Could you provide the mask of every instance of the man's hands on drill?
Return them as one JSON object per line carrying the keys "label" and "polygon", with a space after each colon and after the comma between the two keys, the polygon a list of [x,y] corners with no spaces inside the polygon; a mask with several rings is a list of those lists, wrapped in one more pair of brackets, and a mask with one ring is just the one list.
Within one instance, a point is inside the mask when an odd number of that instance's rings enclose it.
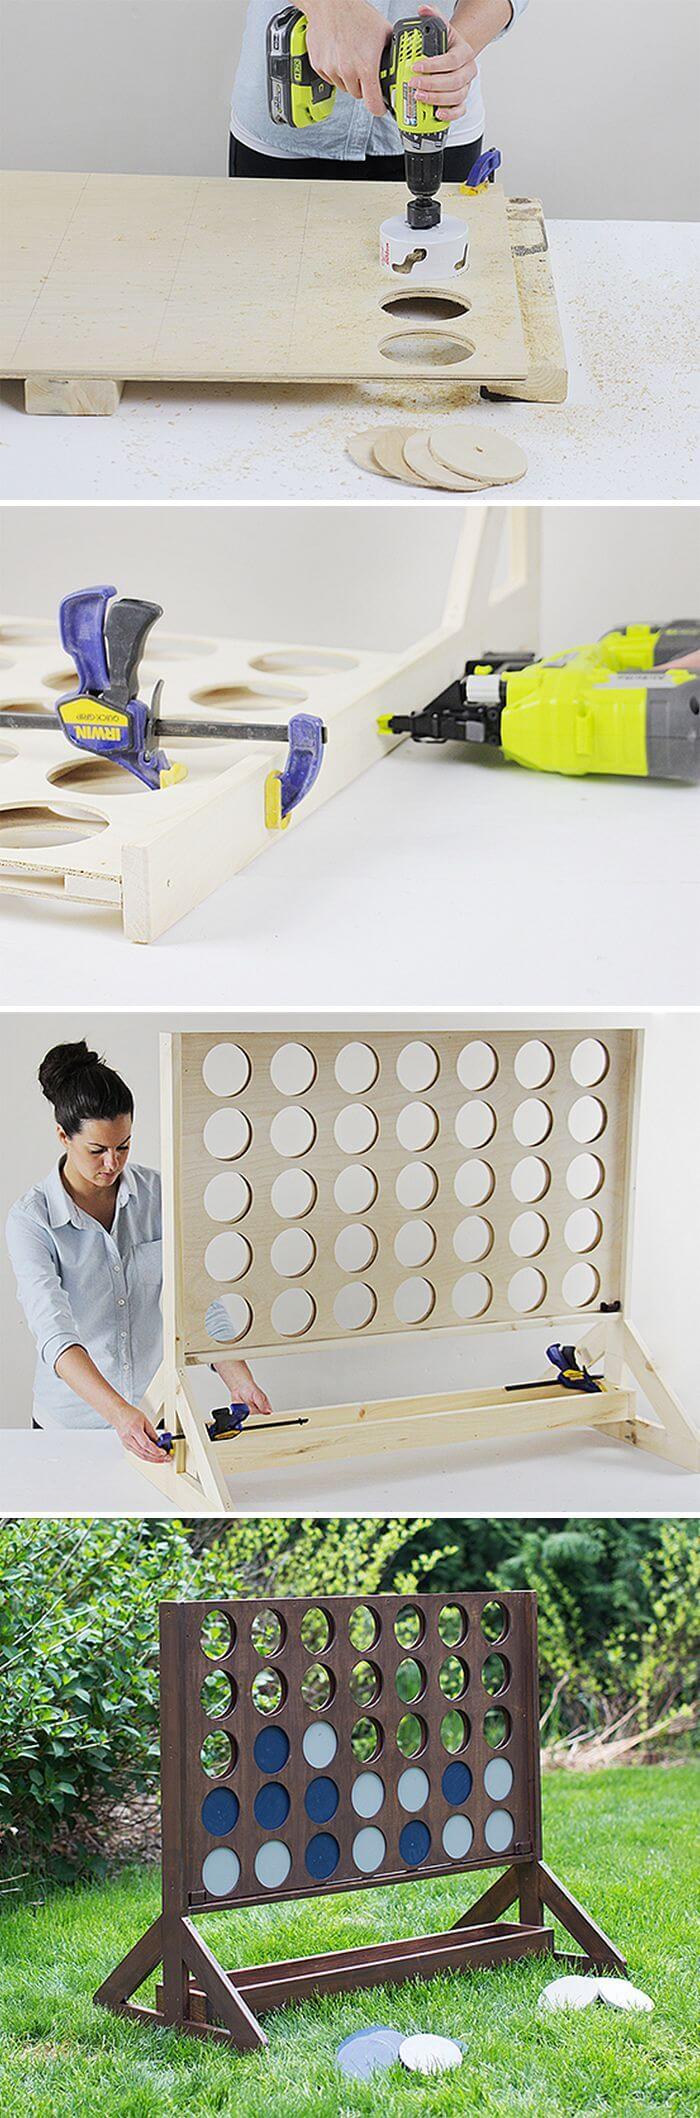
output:
{"label": "man's hands on drill", "polygon": [[[412,80],[421,101],[434,104],[436,117],[454,122],[464,113],[470,87],[477,75],[478,68],[475,52],[460,30],[450,20],[447,24],[448,34],[448,46],[446,52],[430,58],[424,56],[414,67]],[[440,14],[440,10],[423,5],[418,12],[424,17]]]}
{"label": "man's hands on drill", "polygon": [[379,69],[385,45],[391,34],[391,24],[366,0],[308,0],[305,9],[308,24],[307,41],[309,56],[313,66],[324,80],[364,102],[374,116],[385,115],[385,105],[379,82]]}

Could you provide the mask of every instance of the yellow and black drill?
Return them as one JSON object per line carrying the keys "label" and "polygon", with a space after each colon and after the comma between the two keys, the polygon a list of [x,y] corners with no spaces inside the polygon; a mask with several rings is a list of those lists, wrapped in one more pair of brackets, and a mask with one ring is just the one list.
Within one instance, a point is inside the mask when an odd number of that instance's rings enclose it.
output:
{"label": "yellow and black drill", "polygon": [[[407,185],[411,196],[407,212],[408,223],[417,230],[437,226],[442,216],[438,196],[442,180],[444,145],[450,121],[438,119],[433,104],[418,99],[413,83],[414,69],[419,59],[443,53],[447,49],[448,29],[441,17],[415,15],[398,21],[384,50],[378,77],[386,105],[398,124],[405,156]],[[302,129],[329,117],[337,91],[320,77],[309,60],[306,16],[296,7],[287,7],[271,19],[267,33],[268,110],[274,123]]]}
{"label": "yellow and black drill", "polygon": [[700,620],[661,625],[636,624],[608,633],[600,641],[559,656],[538,660],[533,655],[493,656],[466,665],[465,674],[425,708],[413,714],[383,716],[378,723],[381,733],[410,735],[415,742],[443,743],[456,740],[472,746],[497,746],[508,759],[531,769],[568,775],[609,774],[700,783],[700,672],[665,665],[700,651]]}

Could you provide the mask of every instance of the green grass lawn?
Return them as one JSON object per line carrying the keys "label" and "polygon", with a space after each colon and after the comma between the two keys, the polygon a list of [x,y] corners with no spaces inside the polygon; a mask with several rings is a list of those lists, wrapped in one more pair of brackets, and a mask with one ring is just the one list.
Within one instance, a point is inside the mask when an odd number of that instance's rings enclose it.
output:
{"label": "green grass lawn", "polygon": [[[600,2008],[582,2016],[538,2017],[535,2000],[551,1974],[546,1960],[307,2003],[266,2018],[271,2050],[247,2057],[114,2018],[91,2004],[92,1990],[159,1909],[157,1869],[124,1870],[110,1884],[55,1890],[38,1910],[19,1905],[0,1921],[0,2107],[15,2118],[63,2118],[212,2118],[219,2112],[247,2118],[350,2118],[412,2118],[412,2113],[476,2113],[488,2118],[560,2118],[607,2113],[623,2118],[659,2111],[686,2118],[700,2106],[697,2018],[698,1909],[697,1826],[700,1768],[685,1765],[547,1778],[544,1787],[546,1859],[628,1956],[630,1974],[655,2000],[654,2016],[622,2017]],[[203,1932],[227,1966],[447,1927],[479,1891],[479,1879],[455,1877],[444,1883],[427,1882],[206,1919]],[[452,2035],[467,2046],[461,2071],[430,2081],[396,2069],[365,2084],[344,2081],[333,2063],[341,2039],[372,2021]]]}

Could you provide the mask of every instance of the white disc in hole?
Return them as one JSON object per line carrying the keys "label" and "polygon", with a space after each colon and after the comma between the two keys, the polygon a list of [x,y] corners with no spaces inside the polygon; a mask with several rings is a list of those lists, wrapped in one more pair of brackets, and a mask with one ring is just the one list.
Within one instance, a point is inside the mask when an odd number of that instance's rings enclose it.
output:
{"label": "white disc in hole", "polygon": [[302,1749],[305,1760],[315,1770],[326,1768],[333,1760],[337,1752],[338,1742],[336,1731],[331,1723],[317,1722],[306,1729],[302,1742]]}
{"label": "white disc in hole", "polygon": [[484,1773],[484,1784],[485,1790],[490,1799],[496,1802],[500,1802],[506,1799],[510,1792],[513,1784],[513,1770],[507,1759],[495,1757],[489,1760]]}
{"label": "white disc in hole", "polygon": [[504,1810],[498,1809],[491,1812],[486,1821],[484,1835],[488,1847],[495,1852],[504,1852],[511,1845],[514,1834],[514,1821],[512,1815]]}
{"label": "white disc in hole", "polygon": [[427,1773],[421,1767],[407,1767],[400,1775],[397,1786],[398,1798],[402,1808],[409,1813],[416,1813],[424,1807],[430,1792],[430,1784]]}
{"label": "white disc in hole", "polygon": [[455,1814],[447,1819],[442,1831],[442,1846],[450,1859],[463,1859],[469,1851],[473,1841],[473,1828],[469,1818],[461,1814]]}
{"label": "white disc in hole", "polygon": [[356,1867],[363,1873],[373,1873],[381,1866],[386,1854],[386,1843],[380,1830],[376,1827],[369,1826],[357,1833],[352,1846],[352,1856]]}
{"label": "white disc in hole", "polygon": [[202,1868],[202,1880],[205,1890],[211,1895],[221,1897],[227,1896],[236,1888],[240,1874],[240,1861],[232,1849],[222,1847],[213,1849],[205,1858]]}
{"label": "white disc in hole", "polygon": [[367,1771],[360,1774],[352,1786],[351,1801],[356,1814],[368,1820],[378,1814],[383,1805],[385,1797],[384,1782],[378,1774]]}
{"label": "white disc in hole", "polygon": [[291,1869],[292,1859],[290,1849],[282,1841],[273,1840],[264,1843],[257,1852],[254,1865],[256,1878],[262,1887],[270,1889],[277,1888],[284,1883]]}

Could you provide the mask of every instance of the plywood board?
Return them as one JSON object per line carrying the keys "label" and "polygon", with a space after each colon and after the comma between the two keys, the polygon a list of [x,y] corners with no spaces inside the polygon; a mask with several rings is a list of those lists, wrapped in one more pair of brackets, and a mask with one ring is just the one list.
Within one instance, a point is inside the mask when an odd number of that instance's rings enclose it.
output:
{"label": "plywood board", "polygon": [[[187,1359],[236,1345],[258,1353],[403,1332],[512,1324],[521,1317],[557,1318],[621,1300],[634,1033],[625,1031],[520,1033],[495,1029],[477,1037],[450,1032],[278,1035],[215,1037],[192,1031],[176,1041],[174,1056],[181,1113],[175,1201],[181,1295],[177,1339]],[[594,1084],[579,1079],[589,1062],[601,1070]]]}
{"label": "plywood board", "polygon": [[435,286],[465,303],[465,311],[446,321],[408,320],[385,304],[406,295],[406,281],[393,282],[378,264],[379,224],[404,205],[403,185],[313,181],[305,183],[25,172],[10,172],[1,180],[0,375],[8,377],[131,380],[439,380],[477,383],[526,378],[529,366],[503,193],[496,185],[471,198],[454,186],[443,187],[444,210],[463,219],[470,232],[470,259],[463,275]]}
{"label": "plywood board", "polygon": [[[128,938],[150,942],[281,837],[264,825],[264,789],[267,775],[284,762],[282,747],[191,739],[167,744],[168,756],[187,765],[188,779],[154,793],[122,770],[76,753],[56,730],[51,714],[55,698],[75,690],[75,677],[52,625],[29,618],[0,622],[0,891],[67,899],[120,912]],[[323,719],[329,733],[321,773],[311,794],[291,818],[291,831],[354,777],[385,757],[394,740],[378,734],[378,715],[421,708],[462,672],[466,654],[537,639],[539,612],[539,532],[533,511],[484,511],[463,520],[440,625],[401,652],[291,646],[275,641],[187,638],[156,632],[142,672],[145,697],[159,676],[166,677],[163,710],[170,717],[282,723],[301,707]],[[3,710],[21,710],[46,712],[46,732],[3,729]]]}

